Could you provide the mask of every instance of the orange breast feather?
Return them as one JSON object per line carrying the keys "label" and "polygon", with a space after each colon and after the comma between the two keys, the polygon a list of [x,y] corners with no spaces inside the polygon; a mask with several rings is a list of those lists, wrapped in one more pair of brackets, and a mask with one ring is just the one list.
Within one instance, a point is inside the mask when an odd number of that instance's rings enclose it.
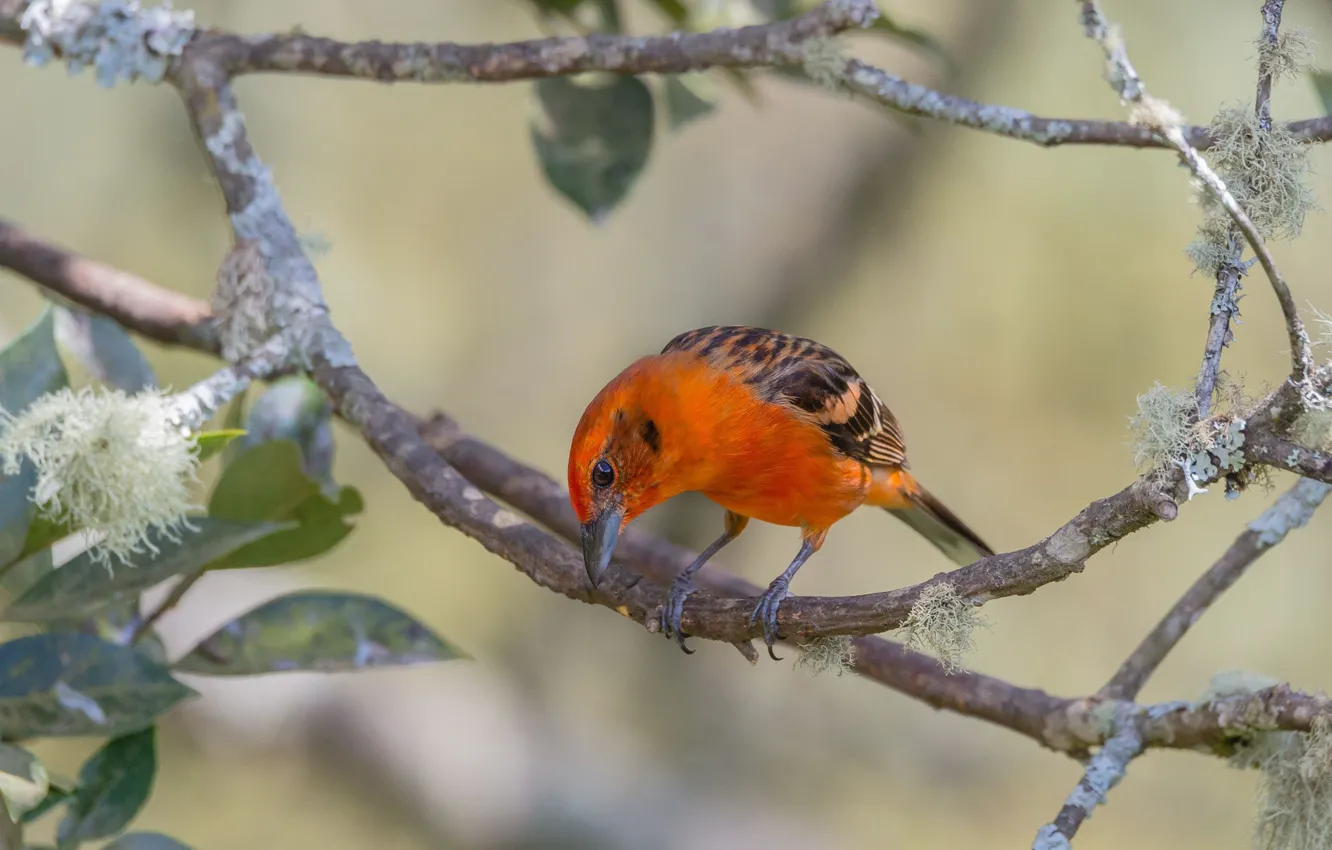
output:
{"label": "orange breast feather", "polygon": [[762,400],[739,373],[717,368],[695,357],[677,359],[672,389],[687,425],[690,478],[688,489],[698,490],[723,507],[760,521],[779,525],[827,528],[861,505],[871,485],[869,470],[861,463],[837,454],[822,429],[806,414],[789,405]]}

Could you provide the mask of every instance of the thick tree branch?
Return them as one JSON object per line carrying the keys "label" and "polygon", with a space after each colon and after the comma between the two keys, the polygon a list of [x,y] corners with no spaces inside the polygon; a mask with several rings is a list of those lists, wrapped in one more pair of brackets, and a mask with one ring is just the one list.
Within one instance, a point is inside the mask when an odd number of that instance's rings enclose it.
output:
{"label": "thick tree branch", "polygon": [[0,218],[0,266],[40,283],[44,287],[84,307],[103,314],[147,337],[168,344],[181,345],[212,353],[218,350],[209,307],[206,303],[158,286],[138,277],[39,240],[9,221]]}
{"label": "thick tree branch", "polygon": [[[358,369],[320,363],[315,372],[338,401],[344,417],[364,430],[372,446],[417,498],[451,524],[479,538],[487,548],[512,562],[537,583],[579,599],[615,606],[614,598],[593,599],[578,553],[483,496],[481,490],[489,491],[568,539],[578,536],[577,525],[562,486],[546,474],[517,462],[463,431],[441,414],[423,423],[393,406]],[[1103,719],[1107,710],[1129,709],[1147,747],[1166,747],[1228,753],[1232,742],[1258,731],[1274,729],[1307,730],[1314,717],[1332,711],[1329,700],[1294,692],[1284,686],[1212,703],[1142,706],[1098,698],[1066,699],[975,673],[945,674],[936,660],[877,637],[856,638],[854,664],[859,673],[931,706],[982,719],[1024,735],[1055,751],[1077,755],[1106,741]],[[664,582],[693,557],[692,553],[631,526],[616,553],[646,576]],[[717,594],[752,596],[757,587],[709,566],[700,573],[699,584]],[[131,330],[157,332],[188,315],[208,310],[202,302],[194,302],[176,318],[152,308],[141,326],[130,312],[116,317]],[[121,303],[114,293],[91,288],[84,303],[89,309]],[[1264,402],[1269,411],[1291,403],[1292,388],[1285,385]],[[95,277],[113,288],[121,277],[98,272]],[[637,580],[621,571],[615,574],[615,583],[629,586]],[[164,342],[203,348],[170,335]],[[2,245],[0,265],[10,265]]]}

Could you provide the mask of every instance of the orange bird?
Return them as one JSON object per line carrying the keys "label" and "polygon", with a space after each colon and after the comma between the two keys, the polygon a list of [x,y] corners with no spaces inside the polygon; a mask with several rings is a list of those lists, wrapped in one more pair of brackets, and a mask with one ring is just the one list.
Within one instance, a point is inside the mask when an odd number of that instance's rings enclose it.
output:
{"label": "orange bird", "polygon": [[909,473],[903,435],[892,413],[844,358],[818,342],[769,330],[738,326],[714,326],[688,331],[672,339],[659,354],[638,359],[607,384],[588,405],[575,431],[568,464],[570,498],[579,520],[587,574],[594,588],[608,565],[622,528],[647,509],[685,491],[700,491],[726,510],[724,532],[676,577],[661,612],[661,630],[689,653],[679,624],[685,599],[696,590],[691,578],[714,555],[741,534],[751,518],[778,525],[801,527],[801,546],[795,558],[761,596],[749,622],[761,621],[770,656],[778,633],[778,611],[796,571],[821,547],[832,525],[865,503],[892,512],[961,566],[994,552]]}

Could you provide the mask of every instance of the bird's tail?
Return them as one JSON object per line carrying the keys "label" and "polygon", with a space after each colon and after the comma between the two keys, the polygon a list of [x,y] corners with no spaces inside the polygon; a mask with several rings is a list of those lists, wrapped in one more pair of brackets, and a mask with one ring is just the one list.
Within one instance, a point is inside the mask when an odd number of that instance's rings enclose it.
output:
{"label": "bird's tail", "polygon": [[905,470],[897,469],[888,472],[876,472],[867,503],[885,509],[921,535],[957,564],[964,566],[995,553],[983,540]]}

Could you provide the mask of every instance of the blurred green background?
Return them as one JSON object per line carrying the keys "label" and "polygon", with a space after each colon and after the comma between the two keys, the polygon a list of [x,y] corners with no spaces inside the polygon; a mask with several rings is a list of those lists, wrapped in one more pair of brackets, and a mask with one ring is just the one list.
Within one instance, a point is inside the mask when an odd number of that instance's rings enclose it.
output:
{"label": "blurred green background", "polygon": [[[604,228],[595,228],[544,184],[529,143],[530,84],[422,86],[251,76],[237,85],[256,146],[273,171],[295,224],[332,244],[317,261],[336,319],[386,393],[420,414],[440,407],[509,452],[562,478],[569,437],[586,401],[622,366],[688,327],[727,322],[763,324],[818,338],[850,358],[900,417],[918,476],[995,546],[1007,551],[1033,542],[1134,475],[1125,422],[1153,380],[1186,387],[1197,373],[1212,289],[1183,255],[1198,218],[1185,173],[1163,151],[1037,147],[951,127],[908,124],[828,92],[765,80],[758,108],[727,89],[720,113],[660,140],[641,182]],[[340,430],[336,472],[368,499],[357,533],[330,555],[297,568],[210,575],[161,626],[176,652],[254,602],[294,586],[317,585],[381,593],[475,655],[475,662],[358,675],[191,681],[205,696],[163,720],[159,781],[137,828],[163,830],[203,850],[242,848],[885,848],[1022,847],[1055,814],[1080,770],[1008,731],[931,709],[871,683],[766,662],[750,669],[731,648],[708,643],[692,658],[612,613],[551,595],[423,511],[355,438]],[[0,213],[51,239],[184,292],[205,296],[229,241],[221,203],[174,93],[145,85],[99,91],[90,76],[27,68],[7,49],[0,64]],[[1181,592],[1275,496],[1257,489],[1231,503],[1216,488],[1171,523],[1127,539],[1066,582],[987,606],[973,668],[1068,696],[1096,690]],[[1094,45],[1082,38],[1074,5],[1024,0],[882,0],[885,10],[940,37],[960,64],[952,80],[930,59],[859,36],[854,50],[914,79],[1048,115],[1119,118]],[[1330,685],[1326,515],[1267,557],[1199,623],[1146,689],[1144,700],[1192,698],[1217,670],[1244,667],[1317,691]],[[1107,1],[1150,88],[1203,124],[1222,101],[1252,100],[1258,1]],[[1257,778],[1197,754],[1151,753],[1079,834],[1078,848],[1245,848]],[[525,4],[511,0],[215,0],[193,4],[202,22],[245,31],[306,30],[346,39],[509,40],[542,34]],[[799,594],[852,594],[914,583],[950,566],[902,525],[869,511],[843,521],[795,586]],[[1255,394],[1283,374],[1285,336],[1262,277],[1251,278],[1226,369]],[[1319,213],[1298,242],[1275,249],[1301,304],[1332,309],[1332,240]],[[758,526],[715,562],[764,584],[787,563],[796,545],[792,530]],[[685,497],[642,521],[696,546],[720,529],[721,511]],[[25,282],[0,273],[0,340],[22,329],[42,303]],[[179,387],[209,372],[209,359],[146,345],[163,381]],[[1278,86],[1273,111],[1282,120],[1319,114],[1311,84]],[[72,774],[95,741],[57,741],[37,751],[57,769]],[[1327,4],[1290,4],[1285,21],[1332,36]]]}

